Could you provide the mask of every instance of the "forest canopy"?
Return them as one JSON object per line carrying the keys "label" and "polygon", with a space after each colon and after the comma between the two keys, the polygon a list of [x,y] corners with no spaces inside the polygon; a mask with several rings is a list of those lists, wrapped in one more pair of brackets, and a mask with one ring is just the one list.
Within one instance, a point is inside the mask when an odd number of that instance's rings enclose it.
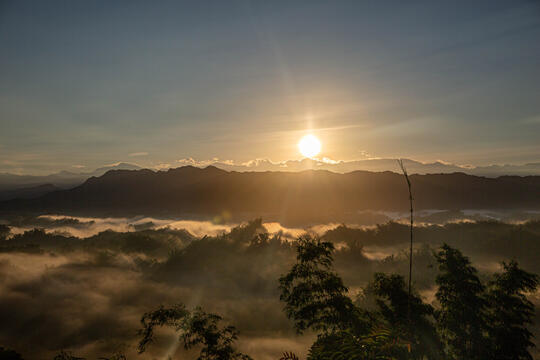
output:
{"label": "forest canopy", "polygon": [[[412,304],[415,326],[422,330],[411,335],[404,314],[403,278],[408,268],[403,239],[407,239],[407,227],[398,223],[389,223],[367,228],[337,227],[319,234],[308,234],[297,239],[285,233],[269,233],[258,219],[216,236],[195,236],[187,231],[167,229],[120,232],[107,231],[85,238],[50,232],[45,228],[30,230],[21,234],[11,234],[9,224],[4,227],[0,258],[0,315],[7,325],[0,334],[0,344],[19,353],[25,358],[52,358],[61,351],[90,359],[120,352],[130,358],[136,357],[140,317],[162,305],[166,308],[182,303],[192,315],[198,305],[205,314],[219,314],[225,324],[233,324],[238,332],[235,349],[256,359],[277,359],[285,350],[305,359],[311,347],[323,349],[326,342],[338,341],[332,337],[318,338],[317,334],[339,331],[351,341],[376,329],[389,339],[394,335],[388,329],[398,329],[406,336],[400,337],[398,352],[413,339],[424,339],[421,347],[412,350],[431,354],[439,352],[446,340],[435,318],[441,309],[437,294],[441,246],[446,242],[449,247],[469,256],[469,266],[473,267],[481,289],[475,295],[495,294],[500,300],[499,304],[482,301],[481,316],[498,313],[530,291],[535,282],[532,274],[540,271],[534,258],[540,238],[540,223],[534,222],[513,225],[499,222],[474,222],[416,227],[415,234],[418,243],[415,249],[414,295]],[[315,241],[324,245],[327,258],[322,269],[332,275],[326,280],[335,287],[330,293],[344,312],[316,317],[315,326],[304,318],[303,335],[298,335],[293,309],[287,310],[287,296],[283,297],[286,283],[277,280],[286,275],[298,261],[298,247],[304,241]],[[153,342],[142,356],[161,356],[169,351],[178,352],[174,333],[159,329]],[[524,278],[522,288],[514,289],[512,297],[502,297],[509,278]],[[518,338],[531,353],[529,333],[538,333],[537,327],[527,324]],[[502,331],[506,326],[481,330],[481,336],[508,338]],[[537,299],[529,295],[522,308],[529,319]],[[31,323],[34,331],[29,333],[24,330]],[[339,318],[354,322],[345,326]],[[521,246],[511,246],[512,241],[520,241]],[[491,323],[506,324],[506,318]],[[510,319],[515,315],[505,314]]]}

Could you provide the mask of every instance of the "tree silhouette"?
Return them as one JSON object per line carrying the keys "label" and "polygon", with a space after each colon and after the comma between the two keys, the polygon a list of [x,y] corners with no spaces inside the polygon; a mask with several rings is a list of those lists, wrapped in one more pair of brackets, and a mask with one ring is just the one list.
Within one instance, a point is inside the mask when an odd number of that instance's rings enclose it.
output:
{"label": "tree silhouette", "polygon": [[55,360],[85,360],[84,358],[75,356],[70,352],[64,351],[66,350],[62,350],[52,359]]}
{"label": "tree silhouette", "polygon": [[139,332],[142,337],[139,343],[139,353],[143,353],[146,349],[147,345],[153,340],[154,328],[157,326],[168,326],[173,328],[179,333],[185,349],[190,349],[196,346],[201,346],[201,348],[198,360],[251,360],[249,356],[236,351],[233,345],[237,338],[238,333],[235,327],[231,326],[219,327],[219,322],[223,319],[218,315],[204,312],[199,306],[192,312],[188,311],[183,304],[178,304],[170,308],[165,308],[162,306],[156,310],[144,314],[141,320],[143,327]]}
{"label": "tree silhouette", "polygon": [[0,360],[21,360],[23,359],[21,355],[15,351],[13,350],[7,349],[1,346],[0,347]]}
{"label": "tree silhouette", "polygon": [[300,334],[307,329],[325,332],[331,332],[360,326],[367,332],[367,324],[362,321],[358,315],[358,311],[347,294],[348,288],[344,285],[342,280],[332,269],[334,244],[327,242],[322,242],[319,238],[315,238],[309,235],[303,235],[297,239],[297,261],[288,273],[279,278],[281,294],[280,299],[285,302],[285,314],[295,322],[296,329]]}
{"label": "tree silhouette", "polygon": [[[370,287],[374,293],[379,310],[383,318],[387,322],[395,337],[406,339],[411,341],[411,357],[415,359],[422,359],[426,357],[429,359],[440,359],[442,355],[442,345],[435,328],[432,318],[435,309],[429,304],[425,304],[419,296],[412,294],[409,296],[404,279],[401,275],[394,274],[388,275],[377,272],[374,276],[374,280]],[[411,328],[414,329],[411,333]]]}
{"label": "tree silhouette", "polygon": [[337,359],[406,359],[405,347],[396,340],[391,331],[385,328],[384,324],[374,324],[368,312],[356,307],[347,295],[348,288],[343,284],[342,280],[333,270],[333,244],[305,234],[299,238],[297,244],[297,261],[288,273],[280,278],[281,300],[285,302],[285,312],[290,319],[294,320],[296,329],[300,333],[308,329],[314,330],[318,332],[317,340],[312,346],[309,352],[308,360]]}
{"label": "tree silhouette", "polygon": [[441,250],[435,255],[439,266],[439,274],[435,280],[439,287],[436,296],[440,304],[440,309],[436,311],[438,330],[446,346],[446,354],[450,359],[469,360],[486,360],[487,354],[485,333],[486,329],[485,319],[487,303],[483,297],[484,288],[477,275],[477,271],[471,264],[468,258],[464,256],[460,251],[444,244]]}
{"label": "tree silhouette", "polygon": [[0,224],[0,240],[5,240],[9,234],[11,230],[9,229],[11,228],[4,224]]}
{"label": "tree silhouette", "polygon": [[291,352],[284,352],[280,360],[300,360],[297,355]]}
{"label": "tree silhouette", "polygon": [[[398,162],[406,181],[408,187],[410,210],[410,233],[409,256],[409,263],[408,286],[408,296],[411,297],[412,295],[412,278],[413,256],[413,239],[414,219],[413,198],[412,193],[412,189],[410,179],[407,171],[402,159],[399,159]],[[407,312],[409,318],[409,322],[411,322],[410,315],[411,309],[411,305],[409,302]],[[413,332],[412,324],[410,324],[409,334]]]}
{"label": "tree silhouette", "polygon": [[[366,267],[355,267],[362,258],[362,245],[382,243],[388,245],[407,234],[408,227],[393,222],[368,231],[339,227],[324,238],[345,245],[337,251],[332,244],[314,236],[304,235],[298,238],[295,245],[261,232],[262,221],[258,219],[227,234],[195,240],[187,238],[188,245],[170,255],[163,265],[171,277],[191,271],[202,271],[201,263],[207,265],[210,251],[214,272],[227,271],[247,283],[245,268],[257,273],[262,268],[257,265],[262,259],[273,262],[281,255],[280,266],[291,260],[292,250],[296,249],[296,259],[287,273],[279,278],[280,299],[284,302],[285,313],[294,322],[297,332],[312,331],[318,336],[309,351],[307,360],[339,359],[456,360],[531,360],[532,335],[528,328],[534,317],[534,305],[526,297],[538,288],[540,280],[538,276],[521,269],[515,261],[502,264],[504,270],[493,275],[485,287],[480,280],[477,271],[460,251],[445,244],[434,256],[427,245],[415,253],[415,260],[427,265],[437,261],[439,272],[436,278],[438,304],[427,305],[412,288],[409,295],[406,277],[396,274],[376,273],[366,292],[366,301],[356,303],[351,300],[347,286],[334,269],[334,254],[341,263],[339,269],[348,277],[358,275],[366,282],[370,272],[358,273]],[[156,327],[169,327],[175,330],[184,348],[200,350],[198,360],[246,360],[251,358],[235,349],[238,331],[232,326],[223,325],[220,315],[203,312],[202,308],[189,309],[179,304],[169,307],[160,307],[143,315],[141,321],[139,352],[143,353],[152,342]],[[491,235],[501,237],[492,244],[508,244],[503,229],[512,229],[512,225],[491,222],[445,225],[446,237],[452,239],[463,227],[490,230],[458,243],[470,251],[475,247],[490,250],[482,239]],[[100,244],[106,249],[117,247],[125,249],[124,240],[111,245],[111,239],[99,235],[77,245]],[[534,235],[540,228],[539,221],[525,225],[524,241],[536,243]],[[13,236],[22,245],[35,240],[40,230]],[[66,239],[58,235],[45,234],[42,244],[63,244]],[[0,360],[20,360],[22,356],[12,351],[0,348]],[[418,228],[418,241],[439,234],[431,228]],[[155,243],[129,238],[137,243],[131,249],[155,248]],[[398,270],[394,257],[381,261],[382,269]],[[63,350],[53,359],[58,360],[84,359]],[[422,287],[432,286],[435,274],[416,274],[424,278]],[[295,353],[285,352],[281,360],[299,360]],[[125,356],[118,354],[97,359],[110,360],[125,360]],[[206,280],[198,274],[190,272],[193,283]],[[237,266],[238,257],[243,259],[242,266]],[[404,265],[407,259],[403,256],[400,261]],[[276,272],[268,278],[277,279]],[[513,249],[509,245],[504,251]]]}
{"label": "tree silhouette", "polygon": [[526,326],[532,324],[534,314],[534,306],[526,297],[526,293],[535,291],[540,283],[537,275],[529,273],[520,268],[515,261],[503,264],[504,272],[495,274],[494,280],[490,282],[487,297],[490,309],[489,316],[489,336],[492,347],[492,359],[503,360],[528,360],[533,358],[529,352],[529,348],[534,346],[531,340],[533,336]]}
{"label": "tree silhouette", "polygon": [[378,360],[405,360],[410,358],[406,348],[403,344],[396,341],[391,331],[384,328],[374,328],[370,334],[365,336],[359,336],[352,331],[340,331],[322,336],[319,336],[308,352],[308,360],[347,359]]}

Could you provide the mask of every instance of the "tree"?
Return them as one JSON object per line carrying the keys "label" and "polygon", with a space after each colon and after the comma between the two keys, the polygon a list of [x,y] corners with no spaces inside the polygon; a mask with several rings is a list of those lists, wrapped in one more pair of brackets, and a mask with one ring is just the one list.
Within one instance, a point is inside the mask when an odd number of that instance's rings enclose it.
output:
{"label": "tree", "polygon": [[[408,173],[402,159],[399,159],[398,162],[406,181],[408,188],[409,195],[410,213],[410,234],[409,263],[408,286],[408,296],[411,297],[412,295],[412,277],[413,255],[413,239],[414,217],[413,200],[411,183],[409,178]],[[411,322],[410,318],[411,309],[411,305],[412,304],[408,303],[407,313],[409,318],[409,322]],[[413,333],[412,322],[410,325],[409,333]]]}
{"label": "tree", "polygon": [[[55,360],[87,360],[84,358],[73,355],[73,353],[65,351],[66,350],[62,350],[52,359]],[[127,360],[126,356],[119,352],[116,353],[109,357],[99,357],[98,360]],[[0,359],[4,359],[1,357],[0,355]]]}
{"label": "tree", "polygon": [[332,270],[333,259],[332,254],[334,247],[332,243],[322,241],[309,235],[302,235],[297,242],[297,261],[288,273],[279,278],[281,294],[280,299],[285,302],[285,314],[295,322],[295,326],[299,334],[308,329],[327,333],[359,326],[368,331],[358,315],[358,310],[347,295],[348,289],[343,283],[341,278]]}
{"label": "tree", "polygon": [[374,324],[368,313],[356,307],[347,295],[348,288],[343,284],[342,280],[333,270],[333,244],[307,235],[298,238],[297,247],[297,261],[288,273],[280,278],[281,300],[285,302],[285,311],[288,317],[294,320],[296,329],[300,333],[308,329],[319,332],[316,342],[312,346],[309,352],[308,360],[338,359],[405,359],[407,355],[404,345],[397,342],[391,331],[385,328],[384,324]]}
{"label": "tree", "polygon": [[369,335],[363,336],[358,336],[351,331],[340,331],[322,336],[319,336],[309,351],[308,360],[348,359],[375,360],[404,360],[409,359],[409,355],[405,346],[397,342],[391,331],[387,329],[382,328],[374,329]]}
{"label": "tree", "polygon": [[489,336],[492,346],[492,359],[503,360],[528,360],[533,358],[529,352],[529,348],[535,346],[532,342],[533,335],[526,326],[532,324],[535,311],[534,305],[526,298],[526,293],[535,291],[539,285],[539,279],[537,275],[527,272],[519,267],[515,260],[509,263],[502,263],[504,271],[495,275],[488,288],[489,316]]}
{"label": "tree", "polygon": [[198,360],[251,360],[249,356],[236,351],[233,345],[237,338],[238,332],[234,326],[219,327],[219,323],[222,319],[219,315],[204,312],[199,306],[192,312],[188,311],[183,304],[178,304],[170,308],[165,308],[162,306],[156,310],[144,314],[141,320],[143,327],[139,332],[142,337],[139,343],[139,353],[143,353],[146,349],[147,345],[153,340],[153,331],[156,326],[167,326],[172,327],[178,332],[180,332],[180,339],[183,341],[185,349],[191,349],[192,347],[200,345],[201,349]]}
{"label": "tree", "polygon": [[20,354],[13,350],[7,349],[1,346],[0,347],[0,360],[23,360],[22,356]]}
{"label": "tree", "polygon": [[9,234],[10,232],[10,227],[6,226],[8,225],[0,224],[0,240],[5,240]]}
{"label": "tree", "polygon": [[434,310],[432,306],[424,303],[420,297],[414,294],[409,295],[404,278],[400,275],[395,274],[389,275],[377,272],[374,276],[374,280],[370,287],[376,297],[376,302],[384,319],[397,338],[403,338],[407,340],[411,340],[411,357],[417,359],[422,359],[426,357],[429,359],[440,359],[442,355],[442,346],[431,318],[434,314]]}
{"label": "tree", "polygon": [[439,273],[435,281],[439,287],[436,296],[440,304],[440,308],[436,313],[438,329],[445,346],[445,350],[449,358],[463,360],[484,360],[489,357],[486,354],[486,330],[485,317],[487,304],[483,296],[484,288],[477,275],[477,271],[471,264],[468,258],[462,255],[460,251],[444,244],[439,252],[435,255],[439,266]]}
{"label": "tree", "polygon": [[71,352],[67,352],[63,350],[61,350],[60,353],[55,356],[53,360],[85,360],[84,358],[75,356]]}

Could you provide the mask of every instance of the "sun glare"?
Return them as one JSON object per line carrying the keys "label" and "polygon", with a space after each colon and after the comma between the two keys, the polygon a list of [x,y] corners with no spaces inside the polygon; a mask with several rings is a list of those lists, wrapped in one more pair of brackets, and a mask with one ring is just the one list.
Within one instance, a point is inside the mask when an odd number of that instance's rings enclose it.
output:
{"label": "sun glare", "polygon": [[309,134],[302,137],[298,144],[298,147],[301,154],[306,157],[311,158],[319,154],[321,148],[321,144],[318,138],[313,135]]}

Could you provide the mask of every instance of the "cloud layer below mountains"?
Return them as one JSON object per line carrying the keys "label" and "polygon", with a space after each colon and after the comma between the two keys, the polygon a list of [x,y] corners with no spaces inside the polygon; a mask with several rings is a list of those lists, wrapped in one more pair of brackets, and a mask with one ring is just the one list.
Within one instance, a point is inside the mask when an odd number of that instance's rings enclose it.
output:
{"label": "cloud layer below mountains", "polygon": [[[19,351],[27,359],[51,359],[60,349],[71,350],[76,355],[91,358],[110,356],[116,351],[122,351],[131,359],[151,359],[173,357],[194,358],[193,354],[186,355],[172,332],[159,330],[155,341],[143,356],[136,355],[137,332],[141,315],[160,306],[183,302],[189,309],[201,304],[206,310],[222,314],[228,323],[236,325],[240,331],[239,349],[259,360],[275,360],[285,351],[292,351],[304,358],[314,335],[297,336],[283,312],[283,305],[280,301],[277,280],[294,262],[294,237],[301,229],[286,229],[276,223],[262,223],[255,221],[236,228],[204,222],[199,223],[152,219],[77,218],[62,216],[47,216],[25,220],[29,228],[33,224],[47,230],[11,236],[0,245],[0,316],[5,326],[0,327],[0,344]],[[463,250],[482,271],[500,271],[499,261],[514,257],[526,268],[537,273],[540,269],[536,256],[539,250],[540,228],[537,221],[520,226],[493,222],[462,222],[443,226],[421,226],[416,229],[415,286],[429,301],[433,299],[433,282],[436,274],[431,250],[446,242]],[[307,229],[316,232],[336,245],[336,270],[350,288],[351,296],[356,297],[372,277],[373,272],[406,273],[408,261],[404,252],[407,247],[408,228],[406,224],[389,223],[379,226],[359,228],[330,225]],[[59,227],[91,231],[108,228],[126,232],[104,232],[84,238],[58,234]],[[522,246],[518,247],[507,240],[521,240]],[[202,232],[196,236],[183,229]],[[21,225],[16,218],[9,225]],[[222,234],[216,237],[208,236],[213,232]],[[155,230],[144,230],[152,224]]]}

